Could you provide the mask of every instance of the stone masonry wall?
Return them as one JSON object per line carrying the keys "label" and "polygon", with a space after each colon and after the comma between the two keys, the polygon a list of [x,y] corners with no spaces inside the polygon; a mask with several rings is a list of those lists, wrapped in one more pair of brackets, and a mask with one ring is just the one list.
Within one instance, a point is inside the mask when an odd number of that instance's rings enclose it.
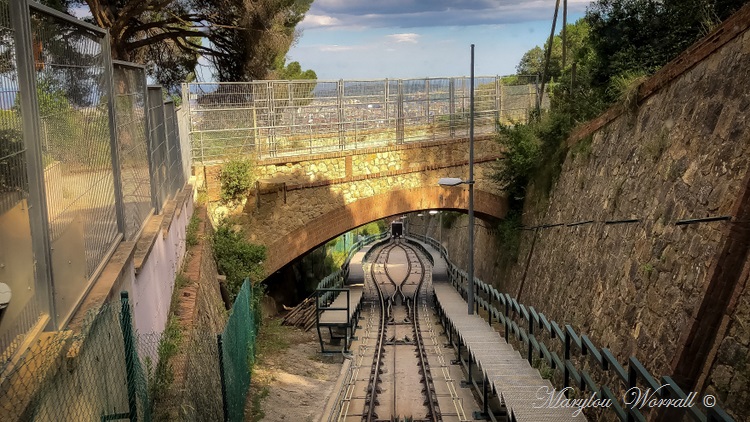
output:
{"label": "stone masonry wall", "polygon": [[[382,147],[298,157],[284,157],[264,160],[256,163],[253,174],[263,188],[285,183],[288,187],[296,185],[325,182],[340,183],[363,177],[371,178],[390,173],[404,174],[418,172],[424,169],[449,166],[455,162],[468,162],[468,139],[456,139],[439,141],[405,144]],[[493,160],[500,156],[500,146],[490,137],[485,136],[475,139],[475,156],[477,160]],[[209,199],[213,201],[220,199],[220,184],[217,178],[222,165],[218,164],[203,168]],[[443,174],[447,177],[455,174]],[[459,177],[464,173],[456,173]]]}
{"label": "stone masonry wall", "polygon": [[[409,211],[441,207],[466,209],[466,187],[438,188],[437,182],[440,177],[466,177],[468,173],[468,139],[455,139],[323,154],[298,158],[291,157],[270,159],[256,164],[254,171],[259,180],[242,209],[230,209],[220,206],[214,209],[214,215],[229,214],[239,217],[239,222],[246,230],[251,241],[268,246],[270,255],[266,265],[268,271],[275,271],[296,257],[330,238],[374,220]],[[475,179],[484,187],[477,190],[478,212],[496,216],[505,215],[504,193],[489,180],[496,162],[501,155],[500,146],[489,136],[475,141]],[[209,199],[219,199],[218,166],[203,168]],[[314,229],[319,224],[324,230]],[[289,241],[295,242],[293,248]]]}
{"label": "stone masonry wall", "polygon": [[[744,7],[741,18],[721,27],[714,39],[729,31],[745,31],[717,49],[705,41],[677,60],[645,85],[656,87],[635,111],[609,112],[605,123],[592,122],[593,134],[577,133],[545,211],[539,213],[529,210],[523,217],[526,226],[595,220],[591,224],[540,229],[524,283],[521,278],[535,232],[524,230],[518,263],[506,274],[491,273],[497,254],[481,229],[477,229],[477,276],[514,295],[520,291],[520,302],[534,307],[559,323],[570,324],[602,347],[609,347],[623,363],[633,354],[656,376],[678,374],[701,393],[717,393],[720,401],[737,420],[750,419],[750,292],[746,287],[750,265],[747,258],[747,178],[750,160],[750,86],[746,82],[750,76],[750,7]],[[465,225],[442,232],[452,256],[465,249]],[[733,215],[735,222],[721,221],[675,226],[676,220]],[[740,278],[736,269],[726,268],[727,255],[744,258],[745,266]],[[716,49],[692,66],[683,66],[695,53],[708,48]],[[717,312],[726,314],[720,327],[712,325],[706,318]],[[635,224],[603,224],[607,220],[639,219]],[[721,306],[735,278],[738,282],[726,307]],[[702,354],[691,368],[689,351],[695,349]],[[716,342],[711,348],[696,349],[696,344]],[[700,337],[701,332],[717,339]],[[683,69],[675,76],[674,68]]]}

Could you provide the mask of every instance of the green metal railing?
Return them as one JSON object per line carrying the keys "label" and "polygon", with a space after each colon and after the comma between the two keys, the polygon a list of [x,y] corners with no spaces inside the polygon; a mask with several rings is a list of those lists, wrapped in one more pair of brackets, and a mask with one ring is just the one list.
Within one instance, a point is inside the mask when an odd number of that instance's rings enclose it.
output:
{"label": "green metal railing", "polygon": [[[480,279],[474,278],[474,296],[477,314],[481,308],[486,312],[489,324],[496,321],[503,326],[506,341],[510,339],[511,334],[526,347],[526,358],[531,365],[535,358],[543,359],[551,369],[562,375],[563,388],[574,387],[582,392],[591,391],[600,399],[609,399],[612,404],[611,408],[621,421],[647,421],[639,407],[633,405],[629,407],[622,401],[624,397],[615,395],[611,389],[630,391],[639,385],[643,385],[655,392],[654,399],[688,400],[688,396],[671,377],[663,376],[658,381],[635,356],[629,356],[627,365],[623,366],[609,349],[597,347],[588,336],[577,333],[571,325],[560,325],[532,307],[526,307],[508,294],[500,292]],[[439,251],[447,263],[450,282],[463,297],[467,296],[467,274],[450,261],[447,250],[437,240],[422,235],[408,234]],[[722,422],[735,421],[719,405],[703,409],[698,406],[687,407],[683,410],[692,420],[703,422]],[[576,362],[572,358],[575,352],[582,361],[589,361],[595,367],[607,373],[613,373],[622,385],[612,387],[598,384],[587,370],[576,366]],[[562,356],[553,350],[557,348],[562,351]]]}
{"label": "green metal railing", "polygon": [[335,271],[322,279],[315,289],[323,292],[317,296],[320,304],[329,302],[336,291],[324,289],[337,289],[343,287],[344,282],[348,276],[349,268],[349,263],[354,255],[361,249],[373,242],[386,238],[389,232],[385,231],[380,233],[366,236],[362,239],[356,242],[350,247],[346,258],[340,269]]}

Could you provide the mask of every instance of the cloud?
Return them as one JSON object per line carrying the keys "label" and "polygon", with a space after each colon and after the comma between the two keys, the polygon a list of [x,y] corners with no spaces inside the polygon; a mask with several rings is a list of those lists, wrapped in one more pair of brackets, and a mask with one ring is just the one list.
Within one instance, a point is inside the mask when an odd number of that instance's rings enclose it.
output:
{"label": "cloud", "polygon": [[421,35],[414,33],[402,33],[389,35],[387,37],[393,41],[397,43],[414,43],[414,44],[418,43],[418,39]]}
{"label": "cloud", "polygon": [[303,26],[310,28],[315,27],[341,26],[340,20],[334,17],[325,15],[307,14],[302,22]]}
{"label": "cloud", "polygon": [[[380,28],[391,27],[410,28],[421,27],[489,25],[544,20],[551,20],[554,10],[555,0],[377,0],[314,0],[308,17],[301,24],[301,28],[330,27],[359,27]],[[582,13],[591,0],[569,0],[569,13]],[[320,17],[329,18],[321,21]]]}
{"label": "cloud", "polygon": [[356,48],[353,46],[331,45],[320,45],[322,46],[318,46],[318,50],[322,52],[341,52],[354,50]]}

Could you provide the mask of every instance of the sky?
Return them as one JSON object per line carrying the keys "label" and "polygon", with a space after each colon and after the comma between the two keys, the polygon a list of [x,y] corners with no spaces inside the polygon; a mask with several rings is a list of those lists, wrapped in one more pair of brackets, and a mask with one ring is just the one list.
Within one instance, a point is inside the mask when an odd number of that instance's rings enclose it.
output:
{"label": "sky", "polygon": [[[470,45],[475,43],[475,75],[482,76],[515,74],[515,67],[525,52],[537,45],[542,45],[549,36],[554,12],[555,0],[315,0],[302,23],[298,27],[302,34],[287,56],[288,61],[299,61],[303,69],[313,69],[321,80],[354,79],[413,78],[451,76],[468,76],[470,72]],[[572,23],[583,16],[590,0],[568,0],[568,22]],[[562,20],[562,9],[556,31],[558,33]]]}

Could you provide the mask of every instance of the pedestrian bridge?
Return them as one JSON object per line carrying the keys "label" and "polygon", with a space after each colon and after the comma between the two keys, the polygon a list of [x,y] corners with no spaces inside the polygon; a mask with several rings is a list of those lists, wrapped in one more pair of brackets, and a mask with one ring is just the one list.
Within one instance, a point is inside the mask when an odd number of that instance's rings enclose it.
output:
{"label": "pedestrian bridge", "polygon": [[[218,200],[220,191],[218,174],[223,162],[233,158],[254,159],[257,181],[244,207],[242,219],[252,241],[268,246],[266,269],[270,274],[327,240],[371,221],[413,211],[436,209],[467,210],[468,193],[465,187],[443,188],[436,184],[440,177],[467,177],[470,130],[470,80],[466,78],[432,78],[416,80],[346,81],[269,81],[221,84],[211,83],[186,84],[183,88],[190,120],[191,149],[198,174],[203,175],[211,200]],[[502,218],[507,210],[504,194],[491,179],[494,165],[501,156],[500,146],[493,140],[497,121],[506,124],[524,123],[537,104],[537,86],[533,83],[506,85],[499,77],[480,77],[475,79],[475,208],[478,215],[487,218]]]}

